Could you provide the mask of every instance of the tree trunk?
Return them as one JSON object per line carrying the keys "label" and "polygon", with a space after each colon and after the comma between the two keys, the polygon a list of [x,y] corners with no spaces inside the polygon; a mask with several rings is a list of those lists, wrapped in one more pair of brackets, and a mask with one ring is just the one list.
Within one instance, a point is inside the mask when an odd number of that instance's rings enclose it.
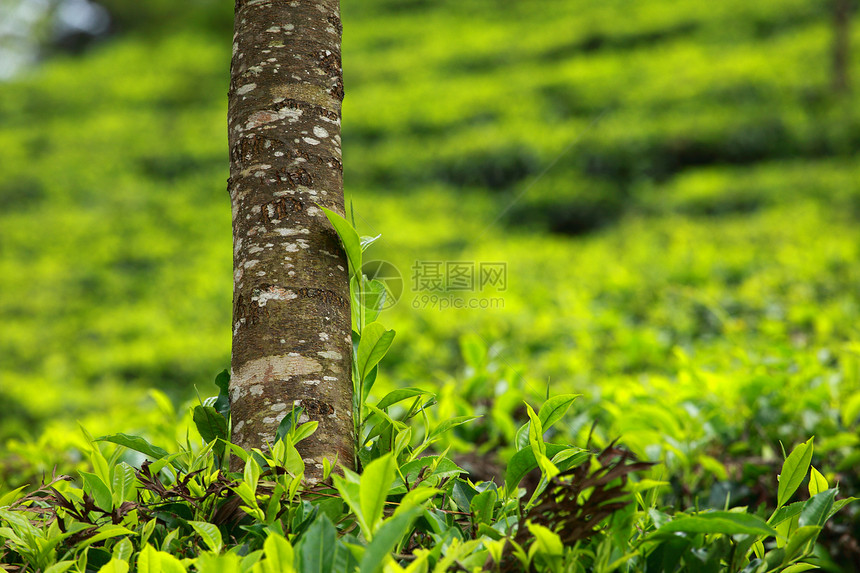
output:
{"label": "tree trunk", "polygon": [[832,90],[837,93],[846,93],[850,90],[849,69],[850,39],[850,25],[852,9],[852,0],[833,0],[833,23],[834,27],[833,48],[833,67]]}
{"label": "tree trunk", "polygon": [[347,260],[336,234],[317,204],[344,214],[340,131],[341,104],[343,93],[340,47],[341,29],[338,0],[236,0],[228,121],[231,168],[228,184],[233,212],[234,269],[232,373],[230,388],[233,442],[247,449],[273,443],[278,425],[294,404],[303,408],[307,417],[320,423],[315,435],[299,444],[309,481],[317,481],[321,475],[324,456],[349,468],[354,467],[351,365],[352,349]]}

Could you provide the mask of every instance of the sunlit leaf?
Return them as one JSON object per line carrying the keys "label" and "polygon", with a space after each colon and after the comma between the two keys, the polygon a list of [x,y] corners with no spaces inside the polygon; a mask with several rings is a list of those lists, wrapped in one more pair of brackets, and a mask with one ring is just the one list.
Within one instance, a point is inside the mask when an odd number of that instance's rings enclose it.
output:
{"label": "sunlit leaf", "polygon": [[777,532],[762,519],[756,515],[726,511],[713,511],[698,514],[694,516],[683,516],[675,518],[658,529],[658,533],[676,532],[695,533],[717,533],[730,535],[741,534],[774,536]]}
{"label": "sunlit leaf", "polygon": [[811,462],[813,451],[813,440],[811,437],[808,441],[797,446],[786,459],[783,465],[779,478],[777,501],[778,507],[784,505],[791,497],[800,485],[805,477]]}
{"label": "sunlit leaf", "polygon": [[139,436],[131,435],[123,433],[119,433],[98,438],[94,441],[105,441],[117,444],[139,452],[154,460],[160,459],[169,455],[167,451],[157,446],[152,445],[145,439]]}
{"label": "sunlit leaf", "polygon": [[217,526],[211,523],[202,521],[189,521],[189,523],[203,540],[211,551],[219,554],[223,546],[222,536],[220,531]]}
{"label": "sunlit leaf", "polygon": [[389,488],[394,478],[397,465],[393,455],[389,454],[375,460],[365,467],[360,480],[360,502],[362,513],[370,530],[367,534],[369,538],[374,534],[376,523],[381,519],[385,502],[389,492]]}
{"label": "sunlit leaf", "polygon": [[281,535],[277,534],[270,534],[264,543],[264,550],[266,558],[263,562],[263,568],[266,573],[289,573],[294,571],[294,553],[293,548],[289,541]]}
{"label": "sunlit leaf", "polygon": [[380,400],[376,407],[380,409],[385,409],[403,400],[414,397],[424,395],[431,394],[430,392],[417,388],[400,388],[389,393]]}
{"label": "sunlit leaf", "polygon": [[811,467],[809,485],[808,490],[811,497],[815,495],[830,488],[826,479],[815,467]]}
{"label": "sunlit leaf", "polygon": [[341,240],[351,269],[351,273],[355,274],[359,273],[361,269],[362,253],[361,243],[358,235],[352,225],[339,214],[327,208],[320,206],[320,207],[331,223]]}
{"label": "sunlit leaf", "polygon": [[84,491],[92,495],[98,507],[105,510],[110,510],[112,507],[112,496],[110,488],[104,483],[100,477],[92,473],[81,471],[80,474],[83,480]]}
{"label": "sunlit leaf", "polygon": [[415,519],[422,513],[423,509],[419,507],[410,509],[385,521],[376,533],[368,545],[360,562],[360,573],[377,573],[382,571],[386,558],[395,548],[411,531],[411,526]]}
{"label": "sunlit leaf", "polygon": [[[365,380],[373,369],[384,356],[391,344],[395,335],[395,331],[386,329],[383,325],[377,322],[373,322],[365,326],[360,339],[357,352],[357,362],[356,367],[359,380]],[[366,400],[367,394],[369,394],[371,384],[366,384],[364,388],[364,394],[362,397],[362,401]]]}
{"label": "sunlit leaf", "polygon": [[542,431],[545,431],[563,417],[575,399],[582,395],[580,394],[563,394],[552,397],[545,401],[539,410],[538,414],[541,424]]}

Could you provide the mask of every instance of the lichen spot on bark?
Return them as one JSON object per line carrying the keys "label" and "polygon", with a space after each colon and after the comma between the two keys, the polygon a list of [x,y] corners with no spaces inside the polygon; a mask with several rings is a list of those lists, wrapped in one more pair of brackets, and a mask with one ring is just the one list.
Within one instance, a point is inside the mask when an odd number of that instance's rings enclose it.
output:
{"label": "lichen spot on bark", "polygon": [[343,356],[339,352],[335,351],[321,351],[316,353],[322,357],[329,360],[342,360]]}
{"label": "lichen spot on bark", "polygon": [[295,376],[305,376],[322,372],[322,366],[317,359],[303,356],[296,353],[290,353],[286,355],[276,355],[248,361],[240,367],[231,380],[232,389],[235,393],[244,394],[243,390],[252,392],[254,385],[265,384],[273,380],[286,380]]}

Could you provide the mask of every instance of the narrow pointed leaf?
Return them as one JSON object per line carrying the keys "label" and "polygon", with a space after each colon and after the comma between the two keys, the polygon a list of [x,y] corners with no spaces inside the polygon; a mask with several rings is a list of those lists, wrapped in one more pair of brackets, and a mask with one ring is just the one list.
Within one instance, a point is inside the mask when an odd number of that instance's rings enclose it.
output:
{"label": "narrow pointed leaf", "polygon": [[403,400],[414,397],[432,393],[416,388],[400,388],[389,393],[379,401],[376,407],[382,410]]}
{"label": "narrow pointed leaf", "polygon": [[415,519],[423,512],[423,508],[418,507],[406,511],[384,522],[373,539],[367,546],[360,563],[360,573],[378,573],[383,570],[386,558],[396,547],[402,541],[411,533],[411,526]]}
{"label": "narrow pointed leaf", "polygon": [[813,452],[813,440],[811,437],[808,441],[795,447],[786,459],[783,465],[782,470],[779,476],[778,495],[777,503],[779,507],[783,506],[791,497],[800,485],[805,477],[810,466]]}
{"label": "narrow pointed leaf", "polygon": [[302,536],[296,548],[301,563],[300,572],[305,573],[331,573],[333,570],[337,539],[335,527],[325,513],[321,513]]}
{"label": "narrow pointed leaf", "polygon": [[105,483],[96,475],[92,473],[81,471],[80,474],[83,480],[84,491],[92,495],[98,508],[110,511],[112,507],[112,496],[111,491]]}
{"label": "narrow pointed leaf", "polygon": [[[383,325],[377,322],[373,322],[365,326],[361,334],[357,352],[357,370],[360,380],[364,380],[384,356],[391,344],[395,335],[395,331],[386,329]],[[369,388],[365,388],[365,392],[369,393]],[[361,398],[366,400],[366,395]]]}
{"label": "narrow pointed leaf", "polygon": [[287,539],[278,534],[270,534],[264,543],[264,550],[266,559],[263,563],[264,573],[286,573],[294,571],[294,553],[293,548]]}
{"label": "narrow pointed leaf", "polygon": [[198,406],[193,409],[193,420],[202,438],[208,443],[220,438],[226,441],[229,440],[227,421],[224,416],[211,406]]}
{"label": "narrow pointed leaf", "polygon": [[222,536],[220,531],[217,526],[211,523],[202,521],[189,521],[189,523],[203,540],[212,552],[220,553],[223,545]]}
{"label": "narrow pointed leaf", "polygon": [[328,218],[341,240],[351,269],[351,272],[355,274],[360,273],[361,268],[362,252],[361,243],[358,235],[353,227],[347,220],[337,213],[325,207],[320,207]]}
{"label": "narrow pointed leaf", "polygon": [[834,488],[823,491],[812,497],[804,503],[800,515],[798,522],[798,526],[823,526],[827,520],[833,506],[834,500],[838,490]]}
{"label": "narrow pointed leaf", "polygon": [[657,533],[677,532],[696,533],[719,533],[729,535],[741,534],[775,536],[777,532],[762,519],[755,515],[725,511],[715,511],[698,514],[694,516],[686,516],[678,517],[660,527]]}
{"label": "narrow pointed leaf", "polygon": [[230,378],[229,370],[225,369],[217,375],[215,379],[215,384],[219,389],[219,393],[214,404],[215,409],[221,414],[226,416],[230,410],[229,386]]}
{"label": "narrow pointed leaf", "polygon": [[120,505],[123,501],[132,500],[136,487],[136,478],[134,469],[125,462],[121,462],[114,467],[113,488],[113,500],[116,505]]}
{"label": "narrow pointed leaf", "polygon": [[169,455],[167,451],[162,448],[153,445],[142,437],[121,433],[111,435],[98,438],[94,441],[105,441],[117,444],[139,452],[154,460],[160,459]]}
{"label": "narrow pointed leaf", "polygon": [[827,480],[815,467],[811,467],[809,485],[809,491],[810,497],[814,496],[823,491],[826,491],[829,487]]}
{"label": "narrow pointed leaf", "polygon": [[541,407],[538,414],[541,422],[541,428],[545,431],[563,417],[575,399],[582,395],[579,394],[561,394],[563,395],[554,396],[548,399]]}
{"label": "narrow pointed leaf", "polygon": [[393,456],[389,454],[370,463],[365,469],[361,477],[360,488],[360,501],[362,512],[370,530],[369,535],[373,535],[377,521],[381,519],[386,499],[391,485],[394,479],[397,464]]}

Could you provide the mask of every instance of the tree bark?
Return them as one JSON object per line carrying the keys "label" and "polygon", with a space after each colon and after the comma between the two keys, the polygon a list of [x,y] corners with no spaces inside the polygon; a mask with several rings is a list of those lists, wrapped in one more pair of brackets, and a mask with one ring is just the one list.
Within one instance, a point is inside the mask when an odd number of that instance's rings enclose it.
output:
{"label": "tree bark", "polygon": [[228,183],[233,215],[234,271],[232,370],[230,389],[233,442],[247,449],[274,443],[277,426],[294,405],[304,408],[306,418],[320,422],[316,434],[298,444],[310,482],[320,479],[324,456],[349,468],[354,467],[351,366],[352,352],[348,265],[338,238],[318,204],[344,214],[340,129],[343,88],[340,50],[341,30],[338,0],[236,0],[228,121],[231,168]]}

